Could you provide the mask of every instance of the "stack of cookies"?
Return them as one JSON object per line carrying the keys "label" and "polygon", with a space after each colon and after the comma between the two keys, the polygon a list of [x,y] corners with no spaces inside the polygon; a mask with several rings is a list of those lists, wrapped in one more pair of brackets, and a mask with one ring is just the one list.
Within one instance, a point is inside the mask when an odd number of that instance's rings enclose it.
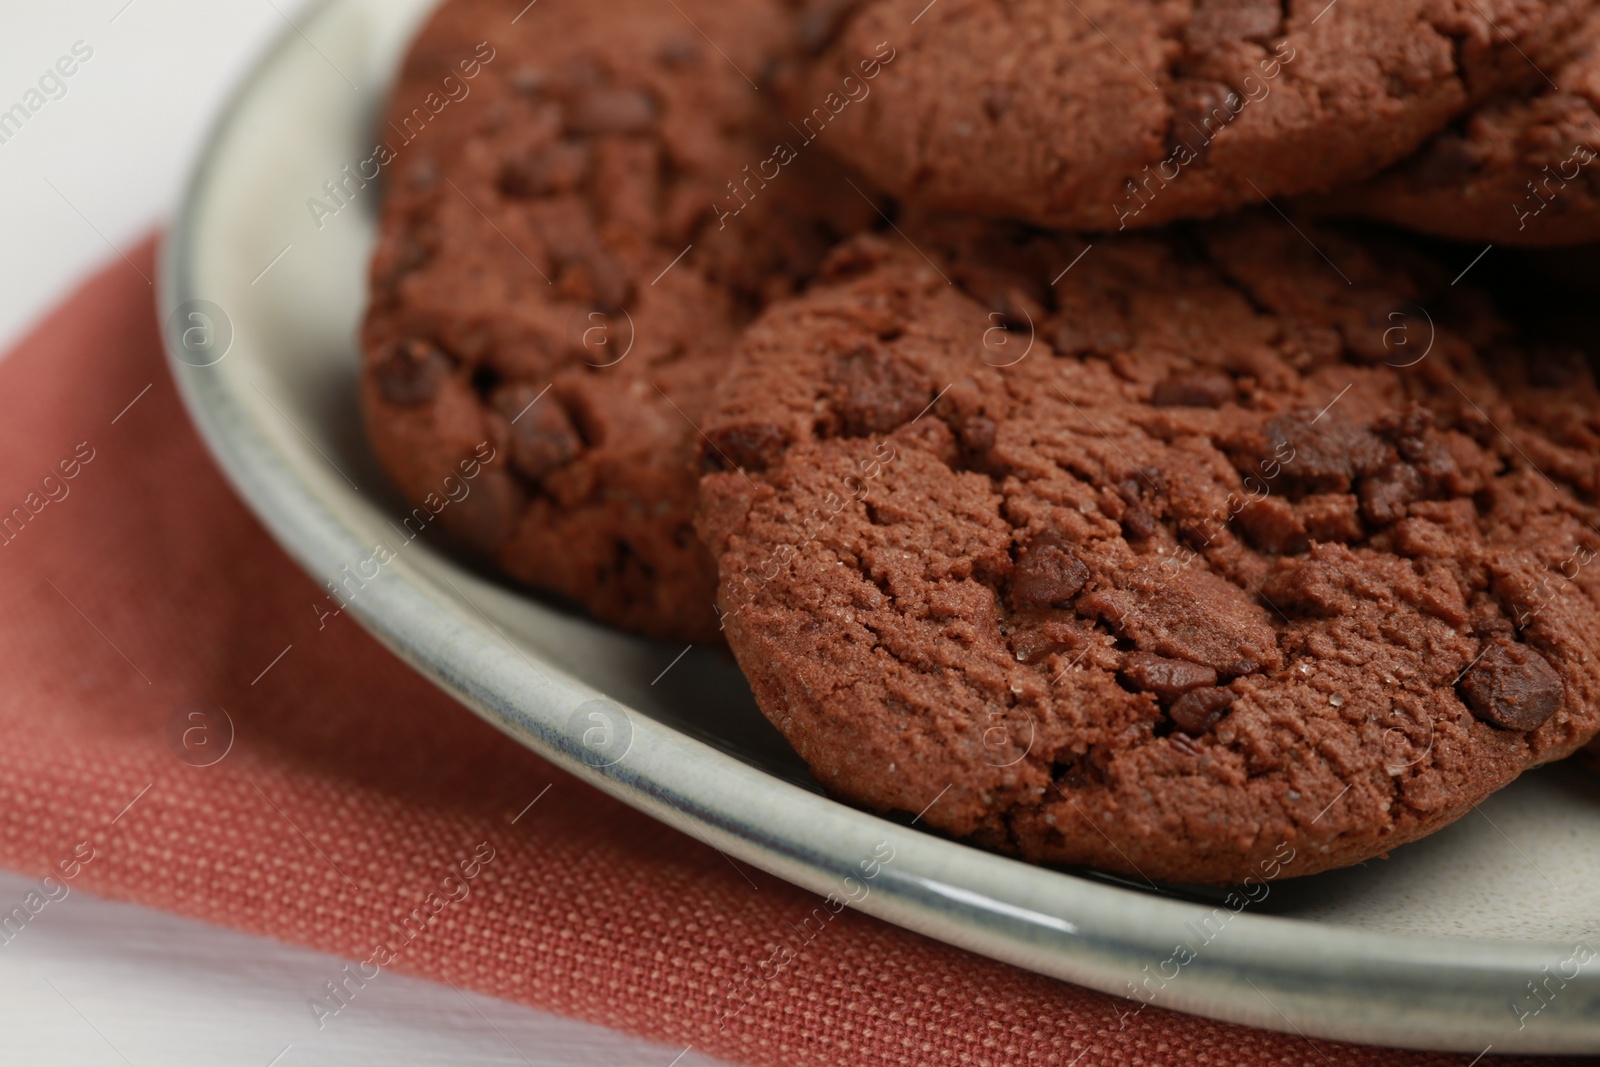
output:
{"label": "stack of cookies", "polygon": [[[385,127],[394,135],[363,342],[362,396],[370,442],[399,489],[419,506],[470,459],[474,491],[436,513],[444,531],[515,579],[628,631],[731,648],[764,711],[834,796],[1029,860],[1197,884],[1257,878],[1292,848],[1292,876],[1359,862],[1443,827],[1530,767],[1570,755],[1600,732],[1600,403],[1591,367],[1595,338],[1515,255],[1583,265],[1587,251],[1519,252],[1600,239],[1600,3],[1565,0],[932,0],[447,0],[420,33],[395,89]],[[1495,297],[1476,287],[1512,273],[1519,286]]]}

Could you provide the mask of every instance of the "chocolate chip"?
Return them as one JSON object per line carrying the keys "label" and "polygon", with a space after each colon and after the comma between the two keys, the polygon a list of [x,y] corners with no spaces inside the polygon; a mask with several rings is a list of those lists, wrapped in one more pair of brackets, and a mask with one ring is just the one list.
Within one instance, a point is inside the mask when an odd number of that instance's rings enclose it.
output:
{"label": "chocolate chip", "polygon": [[1131,542],[1142,542],[1151,538],[1160,528],[1158,522],[1150,512],[1140,505],[1132,504],[1126,508],[1121,521],[1125,539]]}
{"label": "chocolate chip", "polygon": [[1452,453],[1442,441],[1433,438],[1419,437],[1403,437],[1396,443],[1402,458],[1411,464],[1431,487],[1435,487],[1440,483],[1449,481],[1459,474],[1459,468]]}
{"label": "chocolate chip", "polygon": [[832,408],[841,421],[843,432],[852,437],[888,432],[916,417],[927,405],[933,394],[924,375],[916,368],[877,345],[862,343],[840,355],[830,369],[829,377],[834,386]]}
{"label": "chocolate chip", "polygon": [[1069,600],[1079,592],[1090,577],[1089,569],[1048,535],[1020,551],[1013,574],[1011,590],[1013,600],[1019,607],[1046,606]]}
{"label": "chocolate chip", "polygon": [[1039,280],[1013,270],[1001,269],[985,262],[973,260],[956,264],[950,268],[951,276],[960,287],[1000,318],[991,316],[988,321],[1011,330],[1023,331],[1043,320],[1046,314],[1044,305],[1048,297]]}
{"label": "chocolate chip", "polygon": [[1378,474],[1361,479],[1358,490],[1362,514],[1367,521],[1376,525],[1390,525],[1404,518],[1407,512],[1407,505],[1424,497],[1426,487],[1422,475],[1411,465],[1397,462],[1389,465]]}
{"label": "chocolate chip", "polygon": [[538,480],[575,459],[582,450],[582,440],[559,402],[551,396],[540,397],[540,390],[527,383],[513,383],[500,388],[494,394],[493,405],[510,425],[510,463],[518,473],[532,480]]}
{"label": "chocolate chip", "polygon": [[985,88],[983,95],[983,103],[986,112],[991,119],[997,121],[1010,111],[1012,103],[1012,92],[1008,86],[1001,84],[993,84]]}
{"label": "chocolate chip", "polygon": [[1188,661],[1160,656],[1152,653],[1136,651],[1126,654],[1120,674],[1139,690],[1153,693],[1164,701],[1170,701],[1191,690],[1202,687],[1214,687],[1218,679],[1217,672],[1209,667]]}
{"label": "chocolate chip", "polygon": [[1482,168],[1482,163],[1471,143],[1459,135],[1447,133],[1439,136],[1429,145],[1419,152],[1405,172],[1411,184],[1422,190],[1446,187],[1459,187],[1464,180]]}
{"label": "chocolate chip", "polygon": [[962,447],[969,452],[980,455],[986,453],[994,447],[997,433],[997,427],[993,420],[983,416],[973,416],[966,419],[961,425],[959,433]]}
{"label": "chocolate chip", "polygon": [[1201,371],[1186,374],[1174,375],[1154,387],[1151,401],[1154,406],[1175,406],[1215,408],[1234,398],[1235,388],[1232,379],[1222,373]]}
{"label": "chocolate chip", "polygon": [[1207,81],[1179,81],[1172,91],[1173,122],[1169,136],[1169,149],[1175,151],[1180,143],[1187,146],[1194,155],[1196,163],[1203,163],[1207,157],[1210,144],[1220,131],[1228,126],[1245,106],[1245,99],[1226,84]]}
{"label": "chocolate chip", "polygon": [[1190,690],[1175,700],[1168,711],[1168,715],[1180,731],[1192,736],[1201,736],[1209,730],[1220,720],[1236,698],[1234,693],[1226,689],[1207,687]]}
{"label": "chocolate chip", "polygon": [[1185,733],[1179,731],[1170,735],[1169,741],[1172,746],[1184,755],[1197,758],[1204,756],[1206,750]]}
{"label": "chocolate chip", "polygon": [[506,163],[502,168],[497,183],[499,190],[506,196],[517,199],[526,199],[569,192],[578,187],[589,173],[590,151],[587,143],[567,141],[558,143],[539,153]]}
{"label": "chocolate chip", "polygon": [[663,45],[658,53],[658,58],[662,65],[672,69],[679,69],[689,66],[698,58],[700,49],[696,42],[685,36],[673,38]]}
{"label": "chocolate chip", "polygon": [[609,255],[602,255],[593,259],[587,264],[590,286],[589,302],[595,307],[613,313],[620,312],[630,300],[633,290],[630,274],[620,261]]}
{"label": "chocolate chip", "polygon": [[453,361],[438,347],[425,340],[413,339],[391,346],[381,354],[374,368],[374,374],[381,393],[387,402],[400,406],[415,406],[431,400],[454,369]]}
{"label": "chocolate chip", "polygon": [[1560,706],[1565,691],[1562,678],[1543,656],[1524,643],[1494,644],[1468,671],[1459,686],[1461,697],[1478,719],[1500,728],[1522,731],[1533,730],[1549,719]]}
{"label": "chocolate chip", "polygon": [[567,113],[567,127],[570,132],[587,135],[632,134],[645,132],[653,126],[657,116],[657,106],[649,95],[638,89],[597,89],[583,94],[574,103]]}
{"label": "chocolate chip", "polygon": [[700,449],[699,468],[702,473],[709,473],[737,468],[752,471],[764,470],[783,455],[790,443],[789,435],[778,426],[763,423],[712,427],[707,432],[707,443]]}
{"label": "chocolate chip", "polygon": [[839,34],[854,6],[849,0],[808,0],[802,4],[798,24],[800,42],[808,53],[815,55],[826,49]]}
{"label": "chocolate chip", "polygon": [[1347,492],[1358,476],[1378,472],[1388,462],[1390,454],[1386,445],[1366,427],[1354,422],[1335,411],[1328,411],[1311,419],[1288,415],[1273,419],[1264,427],[1268,455],[1281,465],[1283,475],[1290,481],[1313,492]]}

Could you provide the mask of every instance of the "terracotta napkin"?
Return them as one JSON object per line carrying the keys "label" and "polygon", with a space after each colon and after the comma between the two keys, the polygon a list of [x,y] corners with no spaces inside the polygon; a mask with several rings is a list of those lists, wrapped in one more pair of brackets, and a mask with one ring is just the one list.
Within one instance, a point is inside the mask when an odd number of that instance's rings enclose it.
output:
{"label": "terracotta napkin", "polygon": [[[220,477],[184,415],[160,356],[151,288],[153,240],[112,262],[0,363],[0,665],[0,864],[41,879],[38,894],[17,902],[32,923],[80,889],[335,953],[351,963],[322,990],[307,990],[306,1034],[361,1010],[359,990],[391,968],[681,1045],[746,1065],[1075,1064],[1467,1064],[1468,1057],[1393,1052],[1251,1030],[1151,1008],[1118,1024],[1129,1003],[976,957],[846,910],[805,943],[795,931],[821,900],[723,856],[583,785],[512,742],[422,681],[345,617],[319,618],[320,591],[273,543]],[[29,936],[15,918],[0,940]]]}

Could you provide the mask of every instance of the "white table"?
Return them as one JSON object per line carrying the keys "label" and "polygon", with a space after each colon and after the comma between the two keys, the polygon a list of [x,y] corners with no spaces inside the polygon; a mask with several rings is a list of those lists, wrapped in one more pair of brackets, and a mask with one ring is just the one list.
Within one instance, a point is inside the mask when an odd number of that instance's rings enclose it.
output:
{"label": "white table", "polygon": [[[74,892],[0,949],[0,1064],[58,1067],[247,1065],[251,1067],[362,1064],[466,1066],[522,1064],[668,1067],[682,1051],[496,1000],[397,975],[363,993],[363,1001],[319,1032],[305,1000],[341,963],[317,953]],[[0,348],[5,350],[85,273],[117,256],[170,217],[198,145],[213,116],[260,49],[307,5],[297,0],[0,0],[0,114],[20,102],[64,56],[71,76],[46,77],[40,104],[18,128],[0,125]],[[0,871],[0,900],[21,899],[32,883],[20,876]],[[714,1062],[691,1050],[675,1067],[712,1067]]]}

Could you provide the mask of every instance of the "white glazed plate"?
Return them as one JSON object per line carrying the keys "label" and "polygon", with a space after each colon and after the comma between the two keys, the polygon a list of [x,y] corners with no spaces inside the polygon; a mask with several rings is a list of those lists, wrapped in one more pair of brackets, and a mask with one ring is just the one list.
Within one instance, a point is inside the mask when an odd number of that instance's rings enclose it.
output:
{"label": "white glazed plate", "polygon": [[[1535,771],[1444,832],[1357,868],[1277,883],[1237,912],[1218,894],[1163,891],[1022,864],[844,806],[822,795],[792,752],[759,715],[735,667],[721,654],[694,650],[651,685],[682,650],[627,637],[505,585],[421,540],[404,546],[349,606],[365,627],[425,676],[514,738],[623,801],[740,859],[824,895],[893,847],[860,908],[885,920],[1040,973],[1125,996],[1135,983],[1157,1005],[1311,1037],[1462,1051],[1600,1052],[1600,861],[1600,780],[1571,765]],[[331,0],[282,36],[231,103],[207,146],[163,261],[160,299],[173,371],[196,423],[233,484],[274,536],[320,584],[368,558],[378,543],[399,543],[389,520],[402,512],[365,447],[356,406],[356,339],[379,187],[372,183],[332,215],[307,208],[330,178],[372,155],[374,120],[409,37],[431,0]],[[189,331],[196,310],[214,325],[212,333]],[[1180,944],[1194,952],[1182,967],[1172,962]]]}

